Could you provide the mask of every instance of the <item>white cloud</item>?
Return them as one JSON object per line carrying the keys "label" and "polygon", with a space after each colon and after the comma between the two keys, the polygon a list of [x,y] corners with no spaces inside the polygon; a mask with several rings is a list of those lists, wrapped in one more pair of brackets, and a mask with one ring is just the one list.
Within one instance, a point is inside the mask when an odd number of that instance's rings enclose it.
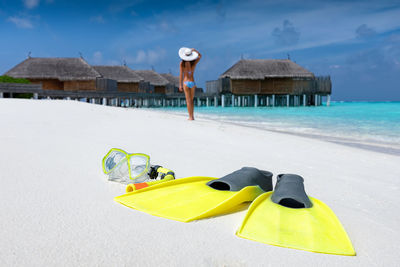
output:
{"label": "white cloud", "polygon": [[298,43],[300,36],[300,32],[293,25],[289,20],[284,20],[282,30],[278,27],[276,27],[272,33],[272,35],[275,39],[276,43],[279,45],[289,46],[290,45],[294,45]]}
{"label": "white cloud", "polygon": [[166,50],[161,48],[160,49],[154,50],[146,50],[148,51],[142,50],[138,50],[136,54],[136,56],[123,56],[124,60],[129,64],[152,64],[157,62],[164,58],[166,55]]}
{"label": "white cloud", "polygon": [[108,60],[107,63],[107,65],[111,65],[115,66],[116,65],[121,65],[121,62],[120,62],[116,60]]}
{"label": "white cloud", "polygon": [[41,1],[37,0],[23,0],[23,2],[26,8],[30,9],[34,8],[39,5],[39,2]]}
{"label": "white cloud", "polygon": [[105,22],[105,21],[102,15],[97,15],[99,16],[94,16],[90,17],[90,21],[93,22],[99,23],[100,24],[104,24]]}
{"label": "white cloud", "polygon": [[377,32],[373,29],[369,27],[366,24],[362,24],[355,30],[357,38],[367,38],[375,35],[376,33]]}
{"label": "white cloud", "polygon": [[137,53],[136,59],[134,59],[134,63],[143,63],[146,59],[146,52],[142,50],[139,50]]}
{"label": "white cloud", "polygon": [[9,21],[13,23],[19,28],[29,29],[33,28],[33,25],[29,18],[20,18],[15,16],[13,17],[9,17],[8,20]]}
{"label": "white cloud", "polygon": [[103,56],[101,52],[99,51],[97,51],[93,53],[93,63],[96,64],[100,64],[102,62]]}
{"label": "white cloud", "polygon": [[172,23],[170,22],[166,22],[168,21],[164,20],[159,24],[158,29],[159,27],[162,31],[172,33],[176,33],[178,32],[178,28]]}
{"label": "white cloud", "polygon": [[120,0],[116,1],[115,0],[110,4],[109,8],[108,8],[111,13],[118,13],[123,12],[129,9],[142,2],[144,1],[142,0],[132,0],[128,1],[124,0]]}

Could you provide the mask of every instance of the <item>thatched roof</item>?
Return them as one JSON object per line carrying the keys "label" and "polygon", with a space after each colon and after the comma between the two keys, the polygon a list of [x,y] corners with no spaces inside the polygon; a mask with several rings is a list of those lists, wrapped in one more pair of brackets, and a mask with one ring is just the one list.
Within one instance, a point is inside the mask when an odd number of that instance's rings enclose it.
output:
{"label": "thatched roof", "polygon": [[252,79],[257,80],[267,78],[282,77],[286,77],[313,78],[314,74],[290,60],[261,59],[257,59],[251,60],[245,59],[247,60],[241,60],[235,64],[220,76],[220,78],[224,78],[228,77],[232,79]]}
{"label": "thatched roof", "polygon": [[41,79],[59,79],[60,81],[77,80],[93,80],[101,76],[98,72],[89,65],[86,61],[81,58],[28,58],[4,74],[16,78]]}
{"label": "thatched roof", "polygon": [[118,82],[122,82],[127,83],[132,82],[136,83],[144,80],[144,79],[127,66],[92,66],[95,70],[101,74],[104,78],[116,80]]}
{"label": "thatched roof", "polygon": [[143,77],[145,82],[149,82],[151,85],[158,86],[164,86],[168,84],[169,83],[167,79],[164,78],[164,77],[152,70],[134,70],[135,73],[142,77]]}
{"label": "thatched roof", "polygon": [[177,76],[173,76],[172,74],[166,73],[161,73],[163,74],[159,74],[163,77],[168,80],[170,84],[172,84],[177,87],[179,87],[179,77]]}

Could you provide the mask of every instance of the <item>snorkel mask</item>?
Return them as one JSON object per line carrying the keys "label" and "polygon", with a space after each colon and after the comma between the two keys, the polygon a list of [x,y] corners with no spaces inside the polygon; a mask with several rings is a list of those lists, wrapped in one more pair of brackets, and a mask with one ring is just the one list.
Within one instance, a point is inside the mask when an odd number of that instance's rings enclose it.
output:
{"label": "snorkel mask", "polygon": [[112,148],[105,156],[102,161],[103,172],[108,176],[108,180],[123,183],[140,183],[149,180],[150,162],[150,158],[147,154],[137,153],[129,154],[123,150],[116,148]]}

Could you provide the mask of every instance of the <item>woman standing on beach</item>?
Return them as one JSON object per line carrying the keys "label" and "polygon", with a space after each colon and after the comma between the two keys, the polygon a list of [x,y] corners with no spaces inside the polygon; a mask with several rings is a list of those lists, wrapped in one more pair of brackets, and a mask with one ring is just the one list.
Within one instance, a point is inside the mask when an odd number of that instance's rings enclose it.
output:
{"label": "woman standing on beach", "polygon": [[179,55],[182,60],[180,63],[179,86],[179,91],[184,91],[186,99],[187,108],[189,115],[189,120],[194,120],[194,105],[193,101],[195,93],[196,86],[194,80],[194,72],[197,64],[201,58],[201,54],[195,48],[191,48],[182,47],[179,51]]}

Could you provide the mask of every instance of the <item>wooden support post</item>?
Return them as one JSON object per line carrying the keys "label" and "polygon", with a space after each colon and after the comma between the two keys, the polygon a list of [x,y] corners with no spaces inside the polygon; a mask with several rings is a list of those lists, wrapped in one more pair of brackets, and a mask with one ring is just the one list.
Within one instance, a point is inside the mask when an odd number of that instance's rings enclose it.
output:
{"label": "wooden support post", "polygon": [[200,107],[201,105],[201,101],[199,97],[197,97],[197,106]]}
{"label": "wooden support post", "polygon": [[34,93],[33,96],[34,99],[38,99],[39,98],[38,93]]}
{"label": "wooden support post", "polygon": [[209,98],[207,96],[206,101],[206,106],[209,107]]}
{"label": "wooden support post", "polygon": [[306,106],[307,104],[307,98],[306,94],[303,94],[303,106]]}
{"label": "wooden support post", "polygon": [[258,95],[254,95],[254,107],[258,107]]}
{"label": "wooden support post", "polygon": [[275,95],[272,95],[272,101],[271,106],[274,107],[275,105]]}
{"label": "wooden support post", "polygon": [[327,106],[330,106],[331,98],[330,100],[331,96],[329,93],[327,96]]}
{"label": "wooden support post", "polygon": [[165,107],[166,105],[166,99],[163,99],[162,102],[162,106]]}
{"label": "wooden support post", "polygon": [[286,106],[289,107],[290,105],[290,95],[288,95],[290,94],[286,95]]}
{"label": "wooden support post", "polygon": [[241,105],[241,96],[238,96],[237,99],[237,106],[240,107]]}
{"label": "wooden support post", "polygon": [[214,96],[214,107],[217,107],[218,105],[218,100],[217,96]]}
{"label": "wooden support post", "polygon": [[225,107],[225,95],[221,95],[221,106],[224,107]]}
{"label": "wooden support post", "polygon": [[2,92],[0,92],[0,98],[4,98],[4,93]]}
{"label": "wooden support post", "polygon": [[232,100],[231,98],[232,103],[231,106],[234,107],[235,105],[235,96],[233,95],[231,96]]}
{"label": "wooden support post", "polygon": [[318,106],[318,96],[316,93],[314,96],[314,105],[317,106]]}

